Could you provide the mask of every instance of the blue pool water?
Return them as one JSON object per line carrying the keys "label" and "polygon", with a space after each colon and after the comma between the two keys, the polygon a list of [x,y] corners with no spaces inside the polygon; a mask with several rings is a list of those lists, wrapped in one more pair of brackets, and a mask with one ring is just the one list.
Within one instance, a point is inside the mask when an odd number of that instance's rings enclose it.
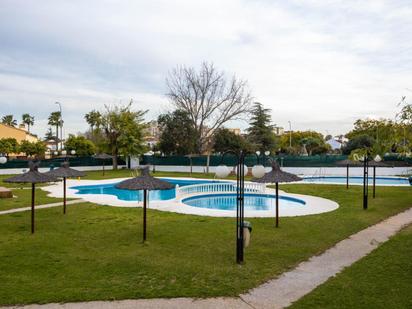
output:
{"label": "blue pool water", "polygon": [[[190,206],[202,208],[225,210],[236,210],[236,194],[226,194],[222,194],[204,195],[186,198],[181,201]],[[270,210],[275,209],[276,202],[275,199],[276,195],[262,194],[245,194],[244,204],[245,206],[245,210]],[[289,207],[300,207],[305,205],[305,201],[295,198],[283,196],[279,196],[279,205]]]}
{"label": "blue pool water", "polygon": [[[305,177],[303,182],[310,183],[333,183],[346,184],[346,177],[342,176],[326,176],[322,177]],[[378,176],[380,177],[376,177],[376,185],[409,185],[409,182],[407,178],[395,177],[384,177]],[[363,176],[349,176],[349,184],[363,184]],[[373,177],[368,177],[369,183],[371,186],[373,183]]]}
{"label": "blue pool water", "polygon": [[[79,191],[75,194],[105,194],[117,196],[118,200],[131,201],[143,201],[143,191],[136,191],[124,190],[115,188],[116,183],[112,183],[108,184],[91,185],[79,186],[70,187]],[[165,200],[174,199],[176,195],[175,188],[167,190],[157,190],[149,191],[149,200]],[[217,182],[210,180],[191,180],[169,179],[161,178],[175,185],[184,186],[204,183]]]}

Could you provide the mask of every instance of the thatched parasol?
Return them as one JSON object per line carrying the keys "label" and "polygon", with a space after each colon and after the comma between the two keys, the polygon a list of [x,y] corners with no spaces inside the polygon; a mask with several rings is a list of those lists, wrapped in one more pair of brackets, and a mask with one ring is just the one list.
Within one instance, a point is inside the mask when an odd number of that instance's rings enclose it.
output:
{"label": "thatched parasol", "polygon": [[281,183],[299,181],[303,179],[301,178],[296,175],[282,171],[279,166],[275,161],[271,160],[272,169],[271,171],[267,173],[261,178],[253,178],[252,180],[253,182],[264,183],[275,183],[276,185],[276,227],[280,226],[279,225],[279,188],[278,184]]}
{"label": "thatched parasol", "polygon": [[34,233],[35,227],[34,216],[35,190],[35,183],[44,183],[60,181],[55,177],[40,173],[38,170],[39,164],[40,166],[40,161],[35,163],[31,161],[29,163],[29,171],[23,174],[12,177],[4,180],[5,182],[10,183],[31,183],[32,185],[31,213],[31,232]]}
{"label": "thatched parasol", "polygon": [[65,215],[66,211],[66,178],[75,177],[82,177],[86,175],[84,172],[80,171],[70,168],[70,165],[68,161],[66,161],[62,163],[60,168],[53,170],[50,171],[44,174],[51,176],[59,178],[63,178],[63,212]]}
{"label": "thatched parasol", "polygon": [[103,176],[105,175],[105,160],[112,159],[113,159],[113,156],[110,155],[105,153],[99,153],[101,154],[97,154],[92,157],[99,160],[102,160]]}
{"label": "thatched parasol", "polygon": [[151,176],[149,170],[149,166],[143,166],[140,170],[141,175],[137,177],[130,179],[124,181],[114,186],[119,189],[132,190],[136,191],[139,190],[143,190],[143,205],[144,203],[143,212],[143,243],[146,239],[146,221],[147,199],[148,199],[147,192],[149,190],[165,190],[174,188],[175,186],[169,182],[158,179]]}
{"label": "thatched parasol", "polygon": [[348,190],[349,186],[349,167],[361,166],[362,165],[361,163],[357,161],[354,161],[347,159],[339,161],[338,160],[335,164],[338,166],[346,166],[346,187]]}

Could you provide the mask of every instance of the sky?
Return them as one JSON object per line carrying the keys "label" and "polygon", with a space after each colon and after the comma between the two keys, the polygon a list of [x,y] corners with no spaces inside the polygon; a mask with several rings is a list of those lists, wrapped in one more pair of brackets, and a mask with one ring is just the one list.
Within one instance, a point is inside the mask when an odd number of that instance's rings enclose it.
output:
{"label": "sky", "polygon": [[[43,137],[47,129],[47,116],[58,109],[56,101],[62,103],[65,135],[87,130],[84,114],[93,109],[103,110],[105,105],[124,104],[133,99],[134,109],[147,110],[146,119],[151,120],[172,108],[166,97],[167,89],[165,81],[168,73],[176,66],[183,65],[198,68],[203,61],[211,62],[229,77],[234,75],[247,81],[254,99],[271,109],[273,122],[288,129],[290,120],[293,130],[316,130],[326,134],[341,134],[350,130],[355,120],[361,118],[394,118],[401,95],[412,96],[412,3],[408,1],[294,0],[286,1],[206,0],[154,0],[150,1],[132,0],[0,0],[0,116],[13,113],[19,121],[24,112],[35,116],[33,132]],[[247,128],[247,121],[228,124],[233,127]]]}

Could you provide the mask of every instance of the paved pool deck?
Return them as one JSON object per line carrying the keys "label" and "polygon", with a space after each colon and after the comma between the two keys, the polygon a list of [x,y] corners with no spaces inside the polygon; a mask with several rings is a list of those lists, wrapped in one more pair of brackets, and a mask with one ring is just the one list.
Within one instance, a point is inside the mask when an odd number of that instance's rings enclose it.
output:
{"label": "paved pool deck", "polygon": [[146,299],[111,301],[97,301],[76,303],[36,305],[30,305],[21,307],[17,306],[7,307],[10,308],[39,309],[107,309],[111,308],[122,309],[140,308],[157,309],[215,308],[219,309],[244,308],[264,309],[269,308],[285,308],[301,298],[326,281],[371,252],[381,244],[387,241],[404,227],[412,224],[412,207],[381,222],[352,235],[321,254],[301,263],[293,270],[283,273],[277,278],[269,281],[237,297],[229,298],[212,298],[204,299],[184,298],[162,299]]}

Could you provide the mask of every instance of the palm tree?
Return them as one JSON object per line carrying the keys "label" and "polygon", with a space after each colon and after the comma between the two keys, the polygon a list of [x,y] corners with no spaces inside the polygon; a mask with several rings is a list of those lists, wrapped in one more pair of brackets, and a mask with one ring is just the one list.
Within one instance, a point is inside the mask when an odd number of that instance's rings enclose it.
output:
{"label": "palm tree", "polygon": [[61,124],[61,115],[60,111],[56,111],[51,113],[48,119],[48,125],[57,127],[56,128],[56,134],[55,138],[56,144],[56,150],[58,150],[59,134],[58,135],[59,127]]}
{"label": "palm tree", "polygon": [[84,117],[86,121],[90,126],[92,133],[94,130],[94,128],[99,128],[101,125],[101,120],[102,116],[100,112],[95,110],[90,111],[92,112],[87,113]]}
{"label": "palm tree", "polygon": [[52,129],[53,128],[49,127],[45,135],[45,139],[46,141],[53,140],[54,138],[53,131],[52,133]]}
{"label": "palm tree", "polygon": [[3,124],[15,127],[17,125],[17,121],[15,120],[13,115],[6,115],[2,118],[2,122]]}
{"label": "palm tree", "polygon": [[34,117],[27,113],[26,113],[22,115],[22,120],[23,124],[27,125],[29,134],[30,132],[30,126],[34,125]]}

